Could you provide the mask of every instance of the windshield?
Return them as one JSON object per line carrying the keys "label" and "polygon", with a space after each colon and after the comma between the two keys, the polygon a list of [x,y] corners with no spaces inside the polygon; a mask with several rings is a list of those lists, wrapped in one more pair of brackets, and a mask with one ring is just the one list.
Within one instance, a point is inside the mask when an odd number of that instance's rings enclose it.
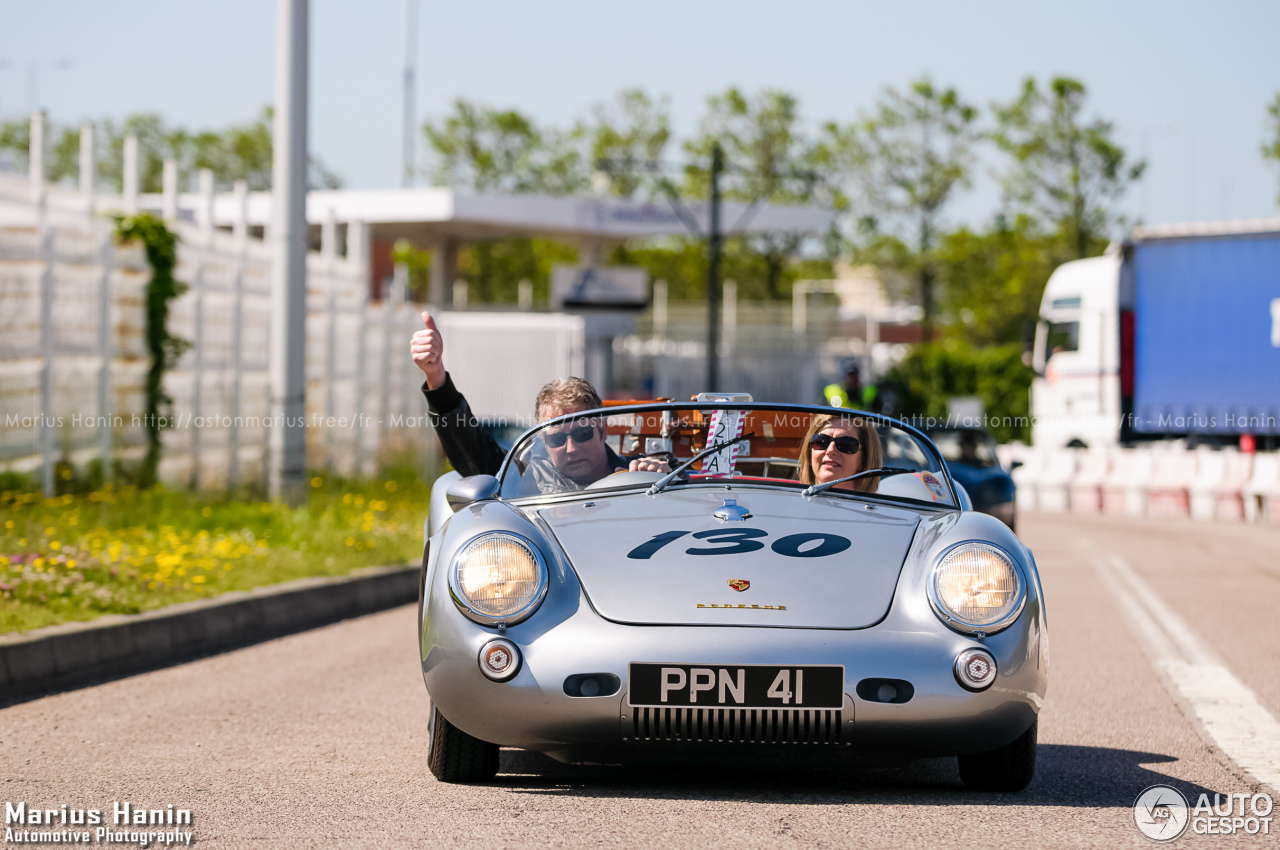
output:
{"label": "windshield", "polygon": [[[500,475],[502,499],[564,494],[586,489],[649,488],[701,452],[712,450],[658,489],[666,491],[691,484],[733,481],[781,485],[798,489],[853,477],[825,492],[832,495],[860,492],[955,506],[938,453],[931,442],[890,419],[854,411],[833,412],[830,407],[713,403],[669,403],[612,407],[548,421],[524,435],[509,454]],[[628,471],[643,457],[647,471]],[[874,469],[886,470],[881,475],[858,475]]]}
{"label": "windshield", "polygon": [[930,436],[939,451],[948,463],[959,463],[978,468],[989,468],[999,466],[995,440],[984,431],[977,429],[949,429],[931,431]]}

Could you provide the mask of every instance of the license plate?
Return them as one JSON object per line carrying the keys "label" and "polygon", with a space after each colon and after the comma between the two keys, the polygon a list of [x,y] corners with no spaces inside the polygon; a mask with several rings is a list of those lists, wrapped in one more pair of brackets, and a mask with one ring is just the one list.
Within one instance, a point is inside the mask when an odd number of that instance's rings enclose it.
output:
{"label": "license plate", "polygon": [[839,709],[843,706],[844,668],[840,665],[808,666],[752,665],[712,665],[633,663],[629,667],[629,705],[645,707],[690,707]]}

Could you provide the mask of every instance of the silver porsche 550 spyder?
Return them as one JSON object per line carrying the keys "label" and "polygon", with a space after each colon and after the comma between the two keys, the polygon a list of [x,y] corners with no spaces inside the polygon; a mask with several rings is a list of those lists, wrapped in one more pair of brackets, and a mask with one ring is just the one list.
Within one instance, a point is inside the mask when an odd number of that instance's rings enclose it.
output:
{"label": "silver porsche 550 spyder", "polygon": [[[1012,791],[1025,787],[1034,775],[1038,713],[1046,692],[1048,648],[1043,594],[1032,554],[1000,520],[975,511],[927,436],[892,419],[861,413],[835,414],[859,420],[861,443],[825,436],[831,407],[750,403],[748,396],[701,396],[694,402],[630,404],[553,419],[523,434],[496,476],[442,477],[433,491],[421,582],[419,624],[420,665],[431,703],[428,767],[442,781],[476,783],[495,777],[500,746],[543,752],[561,761],[625,762],[686,755],[694,758],[832,764],[958,757],[961,779],[974,789]],[[622,471],[588,482],[565,467],[566,445],[604,439],[611,457],[662,457],[668,472]],[[856,473],[827,481],[806,466],[834,441],[838,451],[863,454]]]}

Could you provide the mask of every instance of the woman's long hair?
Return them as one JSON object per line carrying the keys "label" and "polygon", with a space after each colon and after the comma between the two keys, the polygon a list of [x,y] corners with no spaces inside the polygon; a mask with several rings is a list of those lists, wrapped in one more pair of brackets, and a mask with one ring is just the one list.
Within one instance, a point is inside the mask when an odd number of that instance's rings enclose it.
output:
{"label": "woman's long hair", "polygon": [[[815,483],[810,445],[812,438],[828,425],[834,423],[857,429],[857,436],[862,446],[860,471],[880,467],[883,463],[883,451],[878,433],[875,429],[875,421],[853,413],[821,414],[815,415],[803,440],[798,461],[799,480],[806,485]],[[857,491],[874,492],[878,487],[879,477],[871,477],[851,482],[852,488]]]}

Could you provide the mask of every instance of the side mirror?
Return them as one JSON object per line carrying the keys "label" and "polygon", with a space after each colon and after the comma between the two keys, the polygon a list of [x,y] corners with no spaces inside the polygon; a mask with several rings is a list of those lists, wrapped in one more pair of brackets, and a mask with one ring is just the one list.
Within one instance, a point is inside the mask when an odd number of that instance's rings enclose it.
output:
{"label": "side mirror", "polygon": [[489,475],[474,475],[457,480],[450,484],[446,491],[446,499],[451,510],[455,511],[474,502],[494,499],[500,491],[500,483],[496,477]]}

